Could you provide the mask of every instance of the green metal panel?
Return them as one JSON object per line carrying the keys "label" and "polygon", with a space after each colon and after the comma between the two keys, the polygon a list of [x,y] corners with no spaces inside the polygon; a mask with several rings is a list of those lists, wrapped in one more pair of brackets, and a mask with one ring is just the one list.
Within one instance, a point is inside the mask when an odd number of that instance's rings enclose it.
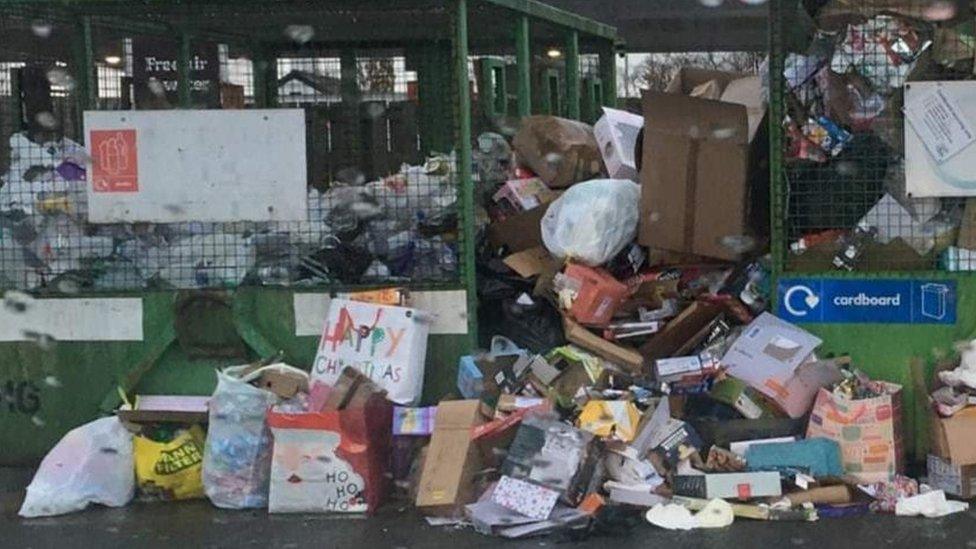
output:
{"label": "green metal panel", "polygon": [[454,145],[455,118],[456,112],[453,105],[453,61],[451,43],[444,41],[423,46],[412,51],[417,63],[419,107],[420,113],[420,135],[423,148],[436,151],[447,151],[452,149]]}
{"label": "green metal panel", "polygon": [[603,91],[602,80],[597,77],[591,77],[589,76],[582,79],[581,116],[581,120],[592,125],[600,117],[600,108],[603,103]]}
{"label": "green metal panel", "polygon": [[478,99],[483,113],[489,120],[508,115],[508,102],[507,84],[505,74],[506,64],[503,59],[489,58],[478,59]]}
{"label": "green metal panel", "polygon": [[539,84],[539,94],[538,99],[540,113],[559,116],[564,115],[563,102],[563,96],[561,82],[561,75],[559,70],[554,68],[550,68],[541,72]]}
{"label": "green metal panel", "polygon": [[616,29],[611,26],[562,10],[535,0],[482,0],[487,3],[493,4],[517,11],[536,18],[545,20],[554,24],[596,37],[616,40]]}
{"label": "green metal panel", "polygon": [[580,117],[580,92],[581,88],[580,75],[580,65],[579,34],[575,31],[569,31],[566,36],[565,54],[566,72],[566,116],[571,119],[578,120]]}
{"label": "green metal panel", "polygon": [[462,253],[462,274],[467,296],[467,309],[469,350],[477,346],[477,303],[475,261],[474,190],[472,170],[471,102],[468,75],[468,12],[466,0],[457,0],[455,7],[455,33],[454,48],[456,85],[458,116],[458,159],[461,190]]}
{"label": "green metal panel", "polygon": [[617,108],[617,86],[616,63],[615,47],[614,43],[608,41],[600,48],[599,53],[600,73],[603,92],[603,105],[608,107]]}
{"label": "green metal panel", "polygon": [[531,87],[531,59],[530,26],[529,17],[521,16],[516,19],[515,39],[516,45],[517,83],[518,113],[520,117],[532,115]]}

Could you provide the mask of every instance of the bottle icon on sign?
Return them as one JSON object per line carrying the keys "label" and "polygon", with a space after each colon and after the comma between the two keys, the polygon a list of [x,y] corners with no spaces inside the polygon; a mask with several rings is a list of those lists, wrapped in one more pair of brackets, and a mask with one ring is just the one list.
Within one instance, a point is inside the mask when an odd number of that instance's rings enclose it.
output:
{"label": "bottle icon on sign", "polygon": [[98,159],[101,169],[106,173],[110,175],[119,175],[125,173],[128,168],[129,157],[128,144],[121,133],[117,133],[112,137],[106,139],[99,144],[98,151]]}
{"label": "bottle icon on sign", "polygon": [[937,320],[942,320],[946,314],[946,302],[949,289],[945,284],[928,283],[921,286],[921,314],[925,317]]}

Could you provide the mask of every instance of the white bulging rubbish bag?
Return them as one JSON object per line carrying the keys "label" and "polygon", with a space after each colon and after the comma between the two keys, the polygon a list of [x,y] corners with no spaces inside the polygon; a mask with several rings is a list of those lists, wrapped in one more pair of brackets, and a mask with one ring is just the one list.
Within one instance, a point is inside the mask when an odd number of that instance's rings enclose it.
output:
{"label": "white bulging rubbish bag", "polygon": [[542,241],[549,252],[559,259],[573,259],[591,266],[602,265],[610,260],[635,238],[638,224],[640,195],[640,186],[632,181],[605,179],[586,181],[572,186],[559,198],[551,204],[541,222]]}
{"label": "white bulging rubbish bag", "polygon": [[59,515],[82,510],[92,503],[113,507],[125,506],[133,497],[135,492],[135,481],[132,436],[115,416],[98,419],[76,428],[65,435],[45,457],[27,489],[26,498],[18,513],[26,518]]}

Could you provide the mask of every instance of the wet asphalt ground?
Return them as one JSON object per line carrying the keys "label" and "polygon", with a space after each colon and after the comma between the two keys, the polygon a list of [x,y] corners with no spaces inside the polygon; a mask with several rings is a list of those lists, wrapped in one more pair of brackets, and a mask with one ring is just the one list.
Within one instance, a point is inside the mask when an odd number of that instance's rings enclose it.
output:
{"label": "wet asphalt ground", "polygon": [[469,528],[431,527],[405,503],[386,505],[375,518],[316,515],[272,515],[259,511],[228,511],[215,509],[207,501],[135,503],[120,509],[93,507],[86,511],[59,517],[25,520],[16,516],[31,471],[24,469],[0,469],[0,547],[23,548],[109,548],[260,547],[286,549],[297,548],[453,548],[476,549],[491,547],[522,548],[556,547],[563,548],[588,547],[689,549],[707,547],[730,549],[769,548],[796,548],[803,549],[900,547],[924,549],[936,548],[976,548],[976,510],[938,519],[910,518],[877,515],[840,519],[822,519],[814,523],[739,521],[726,529],[706,531],[671,532],[644,525],[614,534],[600,534],[581,541],[555,536],[510,541],[479,535]]}

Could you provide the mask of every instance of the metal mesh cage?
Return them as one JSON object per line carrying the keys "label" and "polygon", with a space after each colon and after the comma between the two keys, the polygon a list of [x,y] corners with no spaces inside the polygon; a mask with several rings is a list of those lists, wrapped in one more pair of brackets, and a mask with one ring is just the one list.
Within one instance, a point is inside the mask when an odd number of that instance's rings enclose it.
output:
{"label": "metal mesh cage", "polygon": [[[162,3],[141,0],[90,0],[45,4],[15,0],[0,7],[0,219],[0,287],[49,291],[136,291],[148,288],[224,288],[245,285],[329,286],[407,284],[414,286],[473,286],[474,195],[468,159],[459,156],[483,130],[513,134],[517,116],[540,112],[594,120],[598,106],[613,100],[612,58],[616,36],[612,28],[533,1],[339,0],[322,5],[290,0],[275,2],[184,0]],[[203,221],[184,213],[182,204],[157,204],[167,215],[96,223],[88,154],[82,125],[85,113],[181,109],[256,109],[302,109],[305,117],[305,166],[307,207],[290,221]],[[479,118],[477,60],[488,58],[501,61],[492,90],[498,93],[492,110]],[[545,51],[553,46],[567,50],[566,59],[549,59]],[[470,99],[463,91],[465,61],[454,56],[467,56]]]}
{"label": "metal mesh cage", "polygon": [[976,196],[976,181],[965,175],[952,183],[953,166],[933,160],[913,124],[924,123],[905,116],[906,105],[920,105],[930,91],[944,87],[936,82],[972,80],[974,51],[973,8],[968,2],[837,0],[830,2],[805,2],[795,12],[791,1],[773,3],[772,99],[774,114],[782,123],[774,143],[774,165],[782,168],[775,205],[779,259],[787,271],[883,271],[940,270],[963,271],[976,269],[973,233],[976,228],[976,204],[966,196]]}
{"label": "metal mesh cage", "polygon": [[[418,114],[417,72],[408,69],[403,48],[323,49],[295,35],[273,63],[271,83],[278,107],[304,109],[306,123],[308,194],[306,221],[205,223],[191,220],[168,223],[89,224],[85,169],[90,162],[85,150],[74,86],[91,85],[93,110],[170,109],[182,102],[173,59],[181,45],[175,36],[125,28],[110,18],[92,17],[90,29],[94,68],[90,84],[78,82],[78,60],[67,46],[77,43],[78,26],[53,24],[49,19],[3,13],[0,26],[19,37],[9,42],[23,49],[0,49],[0,137],[4,146],[0,214],[0,280],[5,287],[56,292],[231,287],[244,284],[289,285],[429,284],[458,281],[458,174],[456,156],[444,139],[430,145],[421,142]],[[252,108],[256,106],[255,70],[261,70],[247,48],[199,36],[191,41],[190,105],[196,108]],[[209,77],[195,70],[216,59],[218,67]],[[27,105],[24,98],[43,97],[48,103]],[[304,32],[288,27],[285,35]]]}

